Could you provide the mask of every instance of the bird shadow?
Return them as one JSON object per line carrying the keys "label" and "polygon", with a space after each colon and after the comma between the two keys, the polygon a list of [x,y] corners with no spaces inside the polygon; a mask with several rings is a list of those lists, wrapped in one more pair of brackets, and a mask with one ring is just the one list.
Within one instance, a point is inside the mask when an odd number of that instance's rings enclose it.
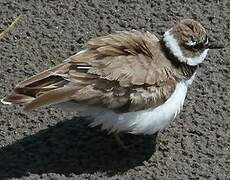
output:
{"label": "bird shadow", "polygon": [[121,149],[114,140],[113,136],[109,136],[98,128],[88,128],[88,122],[82,118],[74,117],[73,119],[58,123],[54,126],[44,130],[42,130],[36,134],[29,136],[17,141],[14,143],[0,149],[0,179],[27,176],[31,173],[35,174],[50,173],[56,173],[68,175],[72,173],[77,174],[85,173],[106,172],[107,176],[111,176],[117,173],[122,173],[131,168],[141,165],[143,161],[148,160],[154,153],[156,149],[156,136],[138,136],[127,134],[122,134],[121,138],[125,143],[130,145],[128,152]]}

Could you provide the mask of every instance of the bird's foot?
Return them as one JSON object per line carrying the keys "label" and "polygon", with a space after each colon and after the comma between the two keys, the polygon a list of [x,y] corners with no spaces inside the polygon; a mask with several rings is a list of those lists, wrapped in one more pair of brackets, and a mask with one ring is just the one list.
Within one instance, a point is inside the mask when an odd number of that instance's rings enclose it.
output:
{"label": "bird's foot", "polygon": [[[114,139],[119,147],[123,150],[127,152],[133,152],[131,151],[136,150],[142,147],[143,146],[142,142],[143,144],[143,140],[144,139],[140,140],[140,137],[134,137],[134,139],[132,139],[133,137],[131,136],[128,140],[130,141],[128,141],[129,143],[127,144],[122,140],[119,134],[115,133],[113,135]],[[151,136],[153,139],[154,148],[156,145],[159,141],[158,132],[157,132]],[[148,137],[147,137],[146,138],[150,138]],[[128,136],[130,136],[129,134]],[[146,137],[142,137],[144,138]],[[127,138],[126,139],[127,141]]]}

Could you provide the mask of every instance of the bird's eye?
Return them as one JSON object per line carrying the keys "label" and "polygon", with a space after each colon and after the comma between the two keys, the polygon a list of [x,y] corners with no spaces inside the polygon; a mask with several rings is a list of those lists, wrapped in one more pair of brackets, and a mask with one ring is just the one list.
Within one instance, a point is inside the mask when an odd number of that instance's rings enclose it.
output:
{"label": "bird's eye", "polygon": [[192,36],[191,35],[190,40],[186,42],[184,46],[185,46],[185,48],[192,50],[196,50],[194,51],[205,48],[208,44],[208,39],[207,34],[202,40],[196,39]]}
{"label": "bird's eye", "polygon": [[202,48],[203,46],[203,44],[201,43],[196,43],[192,48],[197,50]]}
{"label": "bird's eye", "polygon": [[198,50],[202,48],[203,47],[203,43],[199,43],[196,41],[190,41],[184,44],[187,44],[184,46],[188,49],[193,50]]}

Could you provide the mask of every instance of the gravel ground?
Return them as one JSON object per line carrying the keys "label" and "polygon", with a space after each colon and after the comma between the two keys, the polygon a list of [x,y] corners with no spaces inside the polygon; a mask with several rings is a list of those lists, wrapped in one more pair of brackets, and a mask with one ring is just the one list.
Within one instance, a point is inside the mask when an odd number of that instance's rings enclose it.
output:
{"label": "gravel ground", "polygon": [[[130,149],[134,152],[128,153],[124,152],[118,148],[112,137],[108,136],[96,128],[92,129],[87,127],[87,122],[83,119],[78,118],[54,108],[44,108],[28,113],[23,112],[20,106],[0,106],[0,179],[136,179],[230,179],[230,83],[229,46],[223,51],[210,51],[206,61],[199,69],[197,78],[188,94],[183,112],[172,122],[170,127],[159,133],[156,141],[155,137],[123,135],[123,139],[129,144],[133,144]],[[163,1],[153,0],[85,0],[78,1],[48,0],[0,0],[0,32],[7,28],[17,16],[22,15],[15,27],[0,40],[0,95],[4,96],[11,91],[12,87],[18,82],[42,70],[59,63],[64,59],[82,49],[85,42],[92,37],[106,34],[119,30],[127,30],[136,29],[154,32],[160,37],[166,29],[170,28],[174,21],[183,18],[194,18],[198,20],[205,26],[213,40],[229,43],[230,37],[230,2],[226,0],[191,1],[187,0],[176,1],[172,0]]]}

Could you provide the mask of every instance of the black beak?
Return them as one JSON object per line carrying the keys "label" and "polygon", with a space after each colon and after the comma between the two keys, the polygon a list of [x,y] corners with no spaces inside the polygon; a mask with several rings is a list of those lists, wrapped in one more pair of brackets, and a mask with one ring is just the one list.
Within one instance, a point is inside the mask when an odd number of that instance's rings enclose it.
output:
{"label": "black beak", "polygon": [[211,43],[209,43],[204,47],[211,49],[222,49],[226,47],[226,45],[213,43],[209,42]]}

